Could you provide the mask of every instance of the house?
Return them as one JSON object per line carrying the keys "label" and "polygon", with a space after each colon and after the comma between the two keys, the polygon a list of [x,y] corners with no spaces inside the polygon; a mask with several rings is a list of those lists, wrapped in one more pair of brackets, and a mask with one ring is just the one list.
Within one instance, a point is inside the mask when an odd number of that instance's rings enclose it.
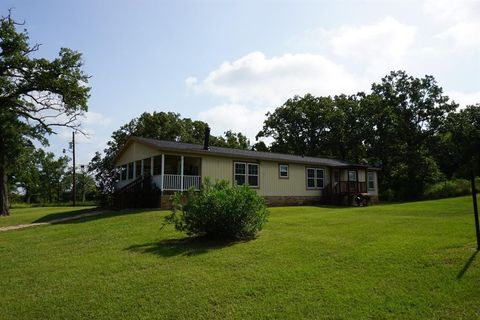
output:
{"label": "house", "polygon": [[207,127],[204,145],[158,140],[131,136],[114,160],[114,164],[119,170],[119,177],[116,187],[116,201],[120,207],[139,207],[143,206],[156,207],[169,207],[169,197],[176,191],[184,191],[192,188],[199,189],[204,176],[213,180],[226,180],[238,185],[247,184],[264,197],[269,205],[297,205],[323,203],[345,203],[352,202],[353,196],[359,194],[368,195],[372,203],[378,201],[378,190],[377,173],[379,168],[332,159],[217,147],[209,145],[209,130]]}

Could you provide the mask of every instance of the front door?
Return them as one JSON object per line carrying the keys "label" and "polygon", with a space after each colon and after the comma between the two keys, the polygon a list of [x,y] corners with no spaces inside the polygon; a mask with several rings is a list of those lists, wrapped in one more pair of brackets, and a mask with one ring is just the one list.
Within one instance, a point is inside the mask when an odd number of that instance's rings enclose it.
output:
{"label": "front door", "polygon": [[357,191],[357,187],[358,175],[356,170],[349,170],[348,173],[348,189],[349,193],[356,193]]}

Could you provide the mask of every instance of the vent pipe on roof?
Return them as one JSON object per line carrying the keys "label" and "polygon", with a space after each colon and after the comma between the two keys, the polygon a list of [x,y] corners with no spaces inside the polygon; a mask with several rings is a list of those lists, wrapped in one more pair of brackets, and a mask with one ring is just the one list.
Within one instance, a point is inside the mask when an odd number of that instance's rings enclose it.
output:
{"label": "vent pipe on roof", "polygon": [[209,144],[210,132],[210,128],[208,126],[205,128],[204,137],[204,145],[203,149],[205,150],[209,150]]}

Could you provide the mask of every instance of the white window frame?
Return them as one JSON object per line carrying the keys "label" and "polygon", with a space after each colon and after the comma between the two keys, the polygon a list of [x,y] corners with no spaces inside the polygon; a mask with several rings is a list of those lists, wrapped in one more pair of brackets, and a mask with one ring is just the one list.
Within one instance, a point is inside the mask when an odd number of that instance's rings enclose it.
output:
{"label": "white window frame", "polygon": [[[248,184],[250,187],[255,188],[259,188],[259,163],[242,162],[236,161],[235,160],[233,167],[233,176],[235,185],[238,185],[236,177],[238,176],[242,176],[243,175],[245,180],[245,184]],[[236,169],[237,164],[243,165],[245,169],[245,173],[243,174],[237,174]],[[257,168],[257,174],[250,174],[249,171],[249,166],[256,166]],[[257,179],[257,185],[250,185],[249,182],[249,177],[256,177]]]}
{"label": "white window frame", "polygon": [[[279,178],[282,179],[289,179],[289,165],[287,164],[279,164]],[[282,167],[285,167],[286,169],[286,176],[282,176]]]}
{"label": "white window frame", "polygon": [[[323,168],[309,167],[307,167],[305,171],[306,179],[306,188],[309,189],[323,189],[325,185],[325,169]],[[309,170],[313,170],[314,172],[314,177],[310,178],[309,179],[308,172]],[[308,181],[313,179],[314,183],[314,187],[309,187]],[[322,185],[320,187],[317,183],[318,179],[322,181]],[[320,178],[318,173],[321,171],[322,173],[322,177]]]}
{"label": "white window frame", "polygon": [[[247,177],[246,181],[250,187],[257,188],[259,187],[259,164],[257,163],[247,163],[247,172],[246,170]],[[249,169],[250,166],[256,166],[257,168],[257,173],[255,174],[250,174]],[[256,177],[257,184],[255,185],[251,185],[249,182],[249,178],[252,177]]]}
{"label": "white window frame", "polygon": [[[368,171],[367,174],[367,186],[368,190],[375,190],[375,173],[372,171]],[[370,187],[370,182],[372,182],[373,186],[374,187]]]}

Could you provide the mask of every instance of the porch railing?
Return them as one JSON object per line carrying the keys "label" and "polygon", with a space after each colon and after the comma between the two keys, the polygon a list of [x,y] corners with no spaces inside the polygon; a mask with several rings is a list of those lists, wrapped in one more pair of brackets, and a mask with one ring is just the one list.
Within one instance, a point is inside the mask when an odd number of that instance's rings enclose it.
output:
{"label": "porch railing", "polygon": [[163,174],[163,185],[162,182],[162,175],[156,175],[153,177],[153,181],[157,187],[164,190],[179,191],[187,190],[193,187],[197,190],[200,188],[201,182],[201,177],[192,175],[184,175],[182,184],[182,176],[173,174]]}
{"label": "porch railing", "polygon": [[367,193],[367,183],[365,182],[349,181],[340,181],[332,184],[332,193],[335,194],[350,194]]}
{"label": "porch railing", "polygon": [[199,176],[188,175],[184,175],[183,180],[184,178],[183,186],[184,190],[187,190],[194,186],[195,189],[199,189],[200,187],[201,181],[201,177]]}

